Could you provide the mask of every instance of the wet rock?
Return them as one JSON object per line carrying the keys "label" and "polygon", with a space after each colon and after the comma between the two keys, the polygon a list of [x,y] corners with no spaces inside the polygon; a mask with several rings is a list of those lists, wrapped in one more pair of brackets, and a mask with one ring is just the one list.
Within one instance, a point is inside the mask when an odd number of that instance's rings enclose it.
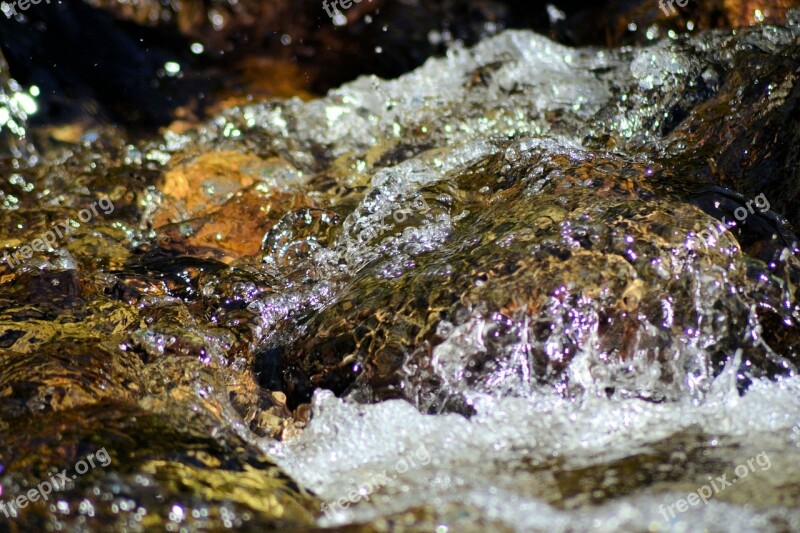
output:
{"label": "wet rock", "polygon": [[[52,465],[73,465],[102,449],[106,454],[104,463],[95,457],[94,467],[57,493],[59,508],[57,519],[49,508],[53,500],[30,502],[11,517],[15,523],[44,528],[55,519],[65,527],[93,529],[111,527],[134,529],[164,528],[177,522],[192,528],[258,527],[281,528],[311,525],[313,517],[306,509],[314,505],[313,498],[299,489],[264,457],[231,434],[211,436],[209,432],[216,425],[205,416],[186,412],[179,429],[173,424],[176,412],[158,413],[111,400],[104,405],[77,408],[66,412],[29,419],[3,421],[5,437],[0,449],[4,462],[3,485],[13,493],[20,493],[54,477]],[[37,442],[36,453],[30,453],[30,440]],[[97,499],[98,491],[107,497]]]}
{"label": "wet rock", "polygon": [[[580,88],[570,85],[569,73],[587,59],[519,34],[505,34],[491,52],[482,47],[448,61],[446,70],[430,62],[422,71],[380,86],[375,100],[362,93],[371,81],[363,80],[329,97],[349,121],[338,124],[345,131],[362,120],[354,110],[388,108],[393,120],[364,128],[356,143],[384,127],[407,132],[402,141],[425,139],[425,152],[385,168],[373,167],[374,177],[358,208],[346,219],[338,242],[347,244],[344,262],[356,272],[327,309],[303,323],[297,341],[269,343],[280,354],[285,390],[295,404],[306,401],[317,386],[368,401],[400,396],[413,400],[424,409],[466,409],[471,394],[524,395],[539,386],[553,386],[565,393],[586,388],[600,393],[663,400],[702,392],[736,352],[750,374],[773,376],[796,372],[798,310],[793,288],[798,281],[797,240],[787,223],[765,207],[734,220],[730,215],[746,205],[746,197],[719,187],[732,184],[708,169],[708,159],[694,156],[697,146],[723,147],[716,157],[748,176],[759,175],[752,166],[782,164],[759,150],[752,162],[736,167],[737,156],[723,151],[728,144],[749,143],[749,136],[718,138],[718,120],[693,126],[693,137],[704,140],[688,148],[681,134],[704,109],[714,109],[731,98],[724,82],[737,79],[737,65],[763,53],[745,45],[775,31],[766,27],[734,38],[722,37],[708,58],[692,39],[627,56],[623,54],[597,61],[590,68],[608,73]],[[449,107],[463,98],[477,106],[499,94],[530,115],[517,123],[504,103],[491,108],[489,130],[499,137],[494,144],[483,144],[470,134],[481,128],[476,115]],[[793,98],[771,100],[765,96],[747,106],[747,117],[770,117],[792,131]],[[526,72],[551,70],[574,106],[559,98],[521,103],[540,94]],[[433,209],[386,227],[387,214],[421,196]],[[760,318],[783,329],[768,345],[761,335],[742,343],[741,330]],[[424,76],[437,76],[437,93],[422,92],[412,104],[398,89]],[[571,137],[570,127],[589,119],[595,132],[585,139]],[[793,180],[790,168],[770,175],[787,187]],[[709,60],[720,77],[711,86],[705,73]],[[707,230],[725,224],[720,237],[706,242]],[[796,46],[781,37],[768,40],[771,46]],[[374,232],[365,240],[356,231],[371,224]],[[772,60],[777,67],[793,54],[789,51]],[[613,146],[589,152],[579,146]],[[338,138],[326,133],[336,154]],[[767,71],[782,80],[781,67]],[[353,108],[338,102],[355,101]]]}

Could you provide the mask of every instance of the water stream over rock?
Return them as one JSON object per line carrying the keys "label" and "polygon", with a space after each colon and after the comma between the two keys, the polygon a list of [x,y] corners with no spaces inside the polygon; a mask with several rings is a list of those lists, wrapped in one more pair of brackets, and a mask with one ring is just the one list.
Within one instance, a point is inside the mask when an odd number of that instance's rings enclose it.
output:
{"label": "water stream over rock", "polygon": [[[5,256],[0,264],[0,499],[8,501],[103,447],[110,464],[91,469],[61,491],[0,518],[11,529],[217,530],[223,528],[331,528],[427,531],[800,530],[800,283],[799,210],[800,11],[791,11],[785,25],[705,32],[615,49],[570,48],[529,31],[507,30],[470,48],[458,46],[393,81],[364,76],[313,100],[266,100],[224,109],[199,129],[134,143],[101,131],[84,135],[80,144],[40,154],[17,138],[1,147],[14,156],[0,160],[0,216]],[[11,98],[18,89],[6,76],[0,89],[0,116],[24,129],[26,100]]]}

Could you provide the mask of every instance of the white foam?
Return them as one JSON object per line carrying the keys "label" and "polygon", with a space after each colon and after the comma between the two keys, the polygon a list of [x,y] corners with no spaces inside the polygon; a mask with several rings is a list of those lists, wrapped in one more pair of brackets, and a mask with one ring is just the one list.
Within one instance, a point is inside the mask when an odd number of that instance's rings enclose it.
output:
{"label": "white foam", "polygon": [[[766,476],[758,472],[742,482],[748,491],[780,490],[781,483],[791,482],[800,472],[800,377],[776,382],[756,381],[746,395],[740,397],[728,376],[722,376],[705,400],[657,404],[637,399],[613,400],[590,395],[575,403],[552,394],[534,394],[531,399],[482,397],[475,402],[477,414],[469,420],[459,415],[423,415],[407,402],[397,400],[362,406],[337,398],[328,391],[317,391],[313,401],[313,418],[303,435],[287,442],[259,441],[261,446],[288,474],[328,503],[347,497],[374,476],[386,473],[392,481],[356,504],[321,517],[320,525],[362,522],[428,504],[456,523],[458,514],[447,509],[473,508],[480,520],[497,521],[517,531],[616,530],[719,530],[720,516],[725,515],[725,528],[730,531],[759,531],[770,515],[779,516],[800,528],[800,512],[783,509],[755,509],[717,499],[665,522],[659,506],[671,504],[705,482],[705,474],[719,475],[765,451],[772,462]],[[695,464],[700,473],[677,473],[675,480],[654,485],[644,476],[630,494],[611,498],[596,507],[580,506],[574,510],[559,509],[548,503],[559,486],[557,477],[600,466],[614,473],[617,461],[633,457],[662,469],[672,466],[646,458],[686,432],[712,436],[714,441],[702,443],[709,448],[721,447],[722,463]],[[415,452],[417,458],[429,453],[429,463],[405,471],[400,460]],[[676,452],[689,454],[692,450],[676,448]]]}

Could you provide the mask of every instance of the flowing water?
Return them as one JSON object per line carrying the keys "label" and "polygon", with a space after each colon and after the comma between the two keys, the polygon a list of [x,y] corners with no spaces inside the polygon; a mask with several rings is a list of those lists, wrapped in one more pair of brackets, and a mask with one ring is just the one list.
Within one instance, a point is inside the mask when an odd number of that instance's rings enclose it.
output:
{"label": "flowing water", "polygon": [[[312,101],[274,100],[227,108],[195,132],[168,132],[152,142],[129,143],[101,132],[84,135],[80,146],[40,154],[17,139],[9,148],[17,157],[3,159],[0,220],[6,251],[28,257],[0,265],[0,451],[2,498],[6,502],[102,447],[111,464],[91,470],[55,496],[0,518],[6,528],[215,530],[228,527],[446,531],[800,531],[800,250],[797,239],[800,12],[793,11],[785,25],[683,35],[618,49],[568,48],[529,31],[505,31],[470,48],[459,47],[392,81],[364,76]],[[28,101],[8,79],[0,98],[3,123],[24,131]],[[73,229],[51,246],[32,245],[62,220]],[[84,220],[79,214],[101,199],[114,205]]]}

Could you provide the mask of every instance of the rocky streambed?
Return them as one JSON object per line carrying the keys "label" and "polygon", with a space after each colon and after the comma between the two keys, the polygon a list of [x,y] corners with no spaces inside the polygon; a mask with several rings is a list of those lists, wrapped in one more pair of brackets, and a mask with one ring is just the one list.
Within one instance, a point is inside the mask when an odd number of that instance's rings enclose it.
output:
{"label": "rocky streambed", "polygon": [[798,246],[800,11],[789,11],[781,24],[663,35],[644,43],[614,48],[570,47],[528,30],[504,30],[471,46],[458,45],[394,80],[363,76],[316,98],[259,99],[226,107],[196,128],[170,128],[155,138],[132,141],[99,127],[70,144],[37,148],[26,133],[37,99],[5,73],[0,112],[6,156],[0,160],[0,226],[5,255],[0,268],[0,518],[4,530],[132,530],[308,529],[443,531],[800,531],[800,250]]}

